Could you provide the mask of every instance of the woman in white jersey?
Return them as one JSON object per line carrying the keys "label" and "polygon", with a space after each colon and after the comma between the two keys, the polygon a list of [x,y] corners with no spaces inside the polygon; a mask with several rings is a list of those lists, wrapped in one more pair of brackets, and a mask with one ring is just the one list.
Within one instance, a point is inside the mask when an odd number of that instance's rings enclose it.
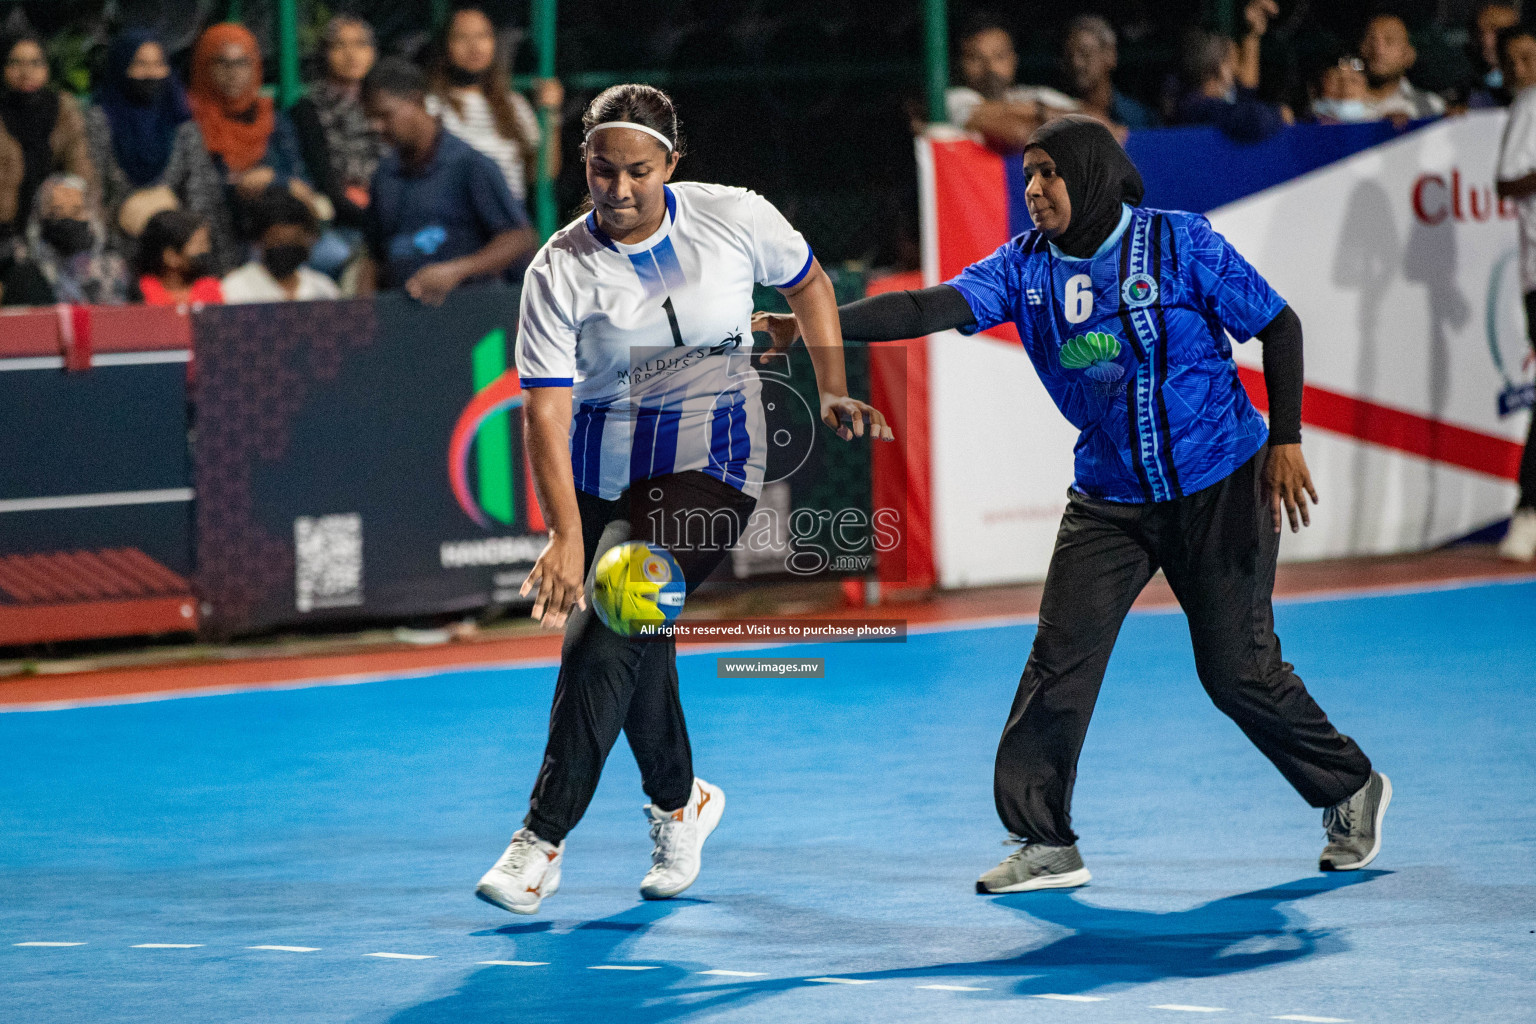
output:
{"label": "woman in white jersey", "polygon": [[[740,535],[761,490],[766,459],[759,380],[750,362],[754,284],[777,286],[798,317],[815,368],[824,422],[843,436],[892,437],[880,412],[848,396],[834,289],[801,236],[765,198],[744,189],[696,183],[668,184],[681,156],[675,111],[667,94],[649,86],[620,84],[598,95],[584,117],[586,173],[593,210],[556,233],[535,256],[525,278],[515,358],[525,398],[528,445],[539,500],[551,527],[549,540],[523,590],[538,589],[533,617],[566,630],[545,755],[522,829],[476,888],[479,898],[515,913],[532,914],[559,885],[564,839],[586,810],[609,752],[622,729],[640,767],[654,852],[640,891],[649,900],[676,896],[696,880],[703,842],[721,818],[725,793],[695,777],[680,698],[673,640],[625,639],[602,625],[584,601],[584,579],[601,551],[631,538],[658,542],[663,528],[690,592],[708,576]],[[709,527],[693,545],[677,543],[701,515]]]}

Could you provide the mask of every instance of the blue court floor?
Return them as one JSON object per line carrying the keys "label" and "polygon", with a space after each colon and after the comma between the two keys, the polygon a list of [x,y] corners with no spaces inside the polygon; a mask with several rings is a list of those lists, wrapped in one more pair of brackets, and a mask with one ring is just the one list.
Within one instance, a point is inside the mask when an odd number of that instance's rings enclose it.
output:
{"label": "blue court floor", "polygon": [[471,888],[515,827],[541,755],[553,668],[458,671],[392,681],[0,716],[0,1019],[9,1022],[576,1022],[1038,1021],[1103,1024],[1149,1021],[1536,1021],[1536,583],[1283,604],[1277,615],[1285,650],[1323,706],[1396,783],[1383,854],[1369,872],[1319,875],[1320,818],[1207,702],[1195,678],[1181,614],[1139,613],[1126,622],[1081,765],[1075,819],[1094,882],[1083,890],[986,898],[973,893],[974,877],[1005,854],[989,791],[992,755],[1034,627],[963,628],[914,636],[904,645],[835,645],[793,652],[827,658],[826,680],[715,680],[713,656],[688,655],[681,667],[699,774],[727,790],[726,818],[707,848],[704,874],[684,899],[648,905],[635,892],[650,853],[637,774],[621,742],[587,818],[568,842],[564,887],[535,918],[515,918],[474,900]]}

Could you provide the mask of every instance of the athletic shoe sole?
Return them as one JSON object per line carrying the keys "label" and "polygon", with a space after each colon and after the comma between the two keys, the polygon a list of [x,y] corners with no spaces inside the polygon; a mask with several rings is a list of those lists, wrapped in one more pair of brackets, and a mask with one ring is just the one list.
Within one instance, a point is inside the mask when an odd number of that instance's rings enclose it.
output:
{"label": "athletic shoe sole", "polygon": [[1374,843],[1365,856],[1358,861],[1347,865],[1333,864],[1320,864],[1320,870],[1332,872],[1358,870],[1367,866],[1376,858],[1380,850],[1382,839],[1382,823],[1393,794],[1392,784],[1386,775],[1378,772],[1383,784],[1382,795],[1374,816]]}
{"label": "athletic shoe sole", "polygon": [[519,904],[504,900],[494,887],[481,883],[475,890],[476,897],[487,903],[514,914],[523,915],[534,915],[540,908],[543,899],[553,895],[558,891],[560,883],[560,874],[557,872],[551,886],[540,891],[538,899],[531,903]]}
{"label": "athletic shoe sole", "polygon": [[976,882],[976,891],[981,894],[988,895],[1004,894],[1053,888],[1068,888],[1082,886],[1091,880],[1089,869],[1083,868],[1071,872],[1056,874],[1037,876],[1016,884],[995,889],[987,889],[981,881]]}
{"label": "athletic shoe sole", "polygon": [[710,786],[710,799],[705,805],[698,820],[698,826],[702,832],[699,842],[699,852],[698,863],[693,873],[682,885],[670,890],[641,889],[641,896],[647,900],[662,900],[671,898],[684,892],[695,882],[702,867],[702,846],[715,829],[722,817],[725,804],[725,795],[721,788]]}

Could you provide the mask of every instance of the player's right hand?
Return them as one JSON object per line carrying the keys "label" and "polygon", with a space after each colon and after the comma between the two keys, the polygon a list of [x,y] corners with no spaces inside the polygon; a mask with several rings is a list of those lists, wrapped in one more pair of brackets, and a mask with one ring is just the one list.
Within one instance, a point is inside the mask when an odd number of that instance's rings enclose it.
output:
{"label": "player's right hand", "polygon": [[788,358],[788,353],[800,336],[800,331],[797,318],[792,314],[777,314],[762,312],[755,312],[751,321],[751,331],[755,333],[767,333],[772,341],[771,347],[760,355],[760,361],[765,362],[771,359]]}
{"label": "player's right hand", "polygon": [[531,617],[550,630],[563,628],[573,606],[585,610],[583,547],[580,539],[572,540],[563,535],[552,533],[549,541],[519,591],[525,597],[536,587],[538,591],[531,613]]}

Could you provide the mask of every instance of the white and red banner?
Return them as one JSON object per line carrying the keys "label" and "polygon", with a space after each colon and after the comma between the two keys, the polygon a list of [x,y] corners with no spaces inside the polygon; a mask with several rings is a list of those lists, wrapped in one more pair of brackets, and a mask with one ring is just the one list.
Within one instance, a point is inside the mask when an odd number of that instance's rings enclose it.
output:
{"label": "white and red banner", "polygon": [[[1208,167],[1270,157],[1260,172],[1248,175],[1259,190],[1234,200],[1231,177],[1211,183],[1223,204],[1206,210],[1216,228],[1235,244],[1300,314],[1306,333],[1305,449],[1321,499],[1310,529],[1284,539],[1282,558],[1296,559],[1423,550],[1464,536],[1508,517],[1528,413],[1506,410],[1532,381],[1518,276],[1513,208],[1497,201],[1491,189],[1504,113],[1484,112],[1442,121],[1317,166],[1319,150],[1333,155],[1355,140],[1378,141],[1353,129],[1306,128],[1272,145],[1272,152],[1299,156],[1301,175],[1286,178],[1285,160],[1198,133],[1130,150],[1148,181],[1148,205],[1157,206],[1159,193],[1198,207],[1189,179]],[[1075,430],[1056,412],[1009,326],[988,337],[937,336],[915,346],[908,356],[924,364],[907,396],[908,416],[929,429],[908,456],[907,480],[913,499],[927,496],[933,577],[945,587],[1043,579],[1071,474]],[[924,234],[923,284],[943,281],[1021,230],[1022,180],[1008,160],[965,138],[931,137],[917,140]],[[1265,408],[1259,343],[1236,347],[1245,382],[1261,409]],[[908,559],[907,576],[921,580],[924,567]]]}

